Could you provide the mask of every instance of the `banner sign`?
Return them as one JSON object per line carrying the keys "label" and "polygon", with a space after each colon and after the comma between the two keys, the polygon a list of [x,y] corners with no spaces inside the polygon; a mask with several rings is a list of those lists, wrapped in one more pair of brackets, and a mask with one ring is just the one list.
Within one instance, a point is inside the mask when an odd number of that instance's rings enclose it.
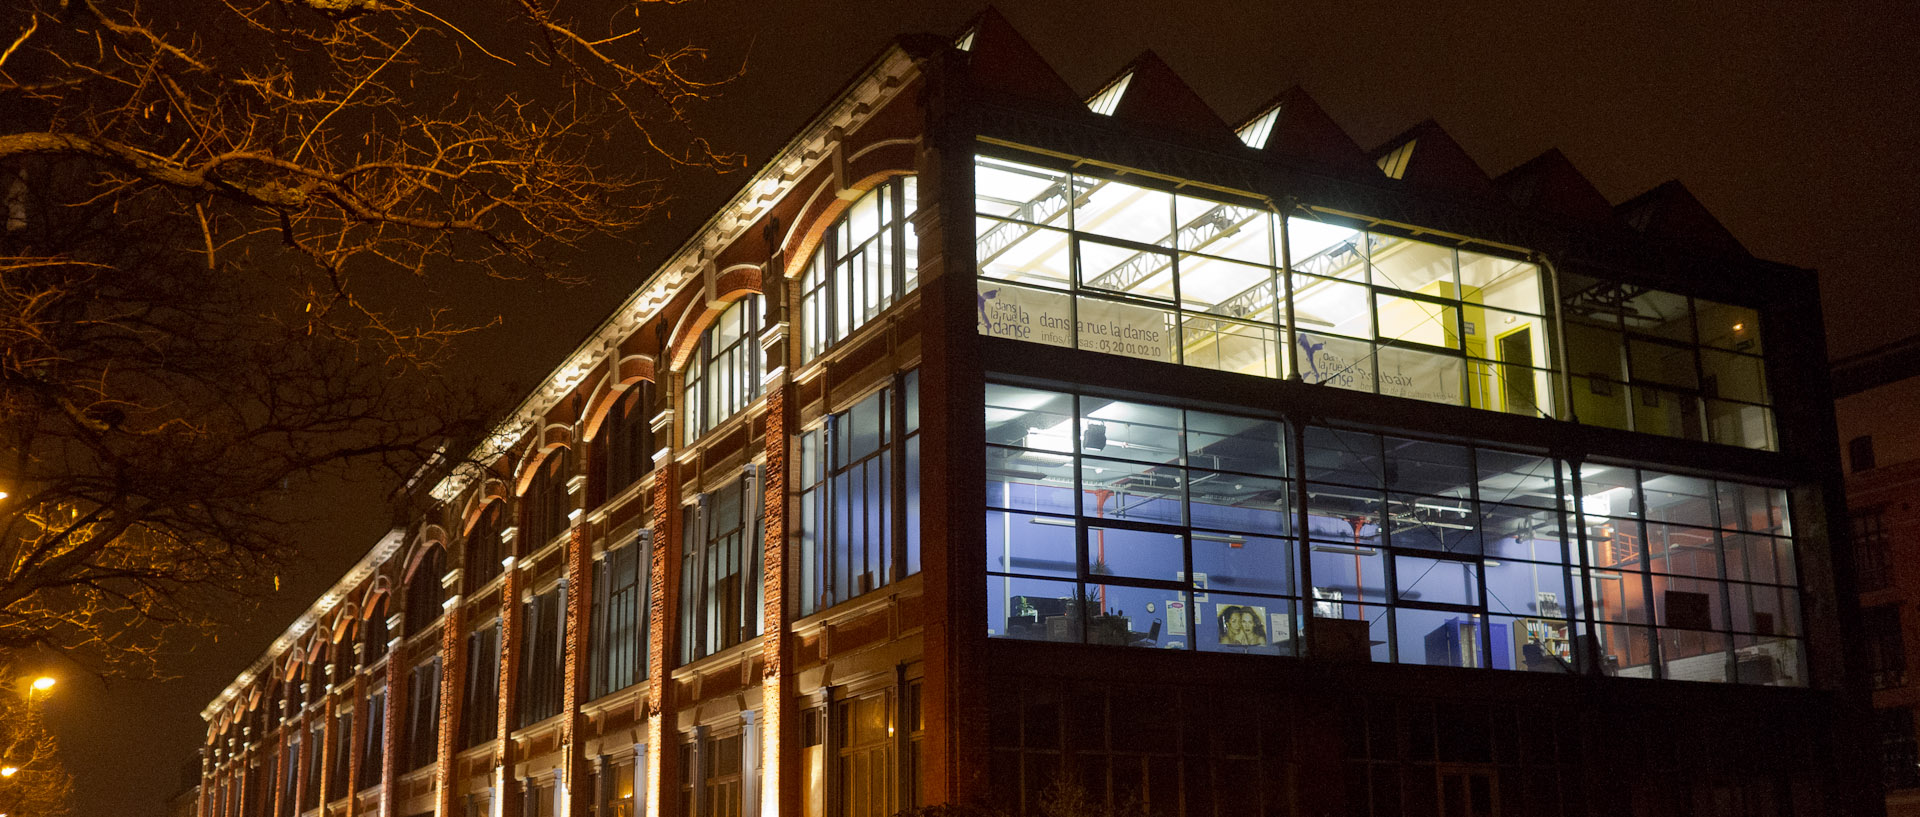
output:
{"label": "banner sign", "polygon": [[1360,391],[1373,391],[1377,376],[1379,394],[1449,404],[1461,404],[1464,361],[1454,357],[1382,346],[1377,348],[1368,342],[1302,332],[1296,336],[1301,358],[1302,377],[1305,381]]}
{"label": "banner sign", "polygon": [[1021,287],[986,280],[978,281],[978,330],[984,335],[1086,350],[1172,363],[1174,336],[1167,311],[1093,298],[1081,298],[1076,325],[1071,294]]}

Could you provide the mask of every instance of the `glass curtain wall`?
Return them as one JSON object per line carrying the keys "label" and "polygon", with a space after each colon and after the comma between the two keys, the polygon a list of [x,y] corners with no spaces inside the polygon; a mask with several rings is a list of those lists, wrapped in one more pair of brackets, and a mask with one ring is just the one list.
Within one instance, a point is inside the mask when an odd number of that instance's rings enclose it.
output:
{"label": "glass curtain wall", "polygon": [[[1353,390],[1530,416],[1579,417],[1583,422],[1765,449],[1775,447],[1757,314],[1753,309],[1567,276],[1563,306],[1554,304],[1541,266],[1478,244],[1408,230],[1392,231],[1306,210],[1284,219],[1250,198],[1238,202],[1128,181],[1120,172],[1084,173],[980,155],[975,166],[978,331],[985,335],[1265,377],[1286,377],[1292,364],[1304,381]],[[1556,405],[1562,386],[1553,319],[1565,312],[1573,407]]]}
{"label": "glass curtain wall", "polygon": [[1752,309],[1578,275],[1567,275],[1562,294],[1567,337],[1572,413],[1583,423],[1661,435],[1772,450],[1777,447],[1757,313]]}
{"label": "glass curtain wall", "polygon": [[986,409],[988,632],[993,637],[1127,646],[1273,654],[1299,654],[1305,626],[1348,633],[1375,662],[1793,685],[1806,684],[1794,549],[1783,490],[1612,464],[1582,464],[1497,449],[1314,426],[1294,430],[1274,421],[990,384]]}

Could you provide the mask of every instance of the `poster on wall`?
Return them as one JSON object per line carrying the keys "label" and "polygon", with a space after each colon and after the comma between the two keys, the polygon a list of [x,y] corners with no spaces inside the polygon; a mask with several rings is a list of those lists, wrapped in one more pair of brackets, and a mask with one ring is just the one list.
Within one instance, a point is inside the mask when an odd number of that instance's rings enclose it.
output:
{"label": "poster on wall", "polygon": [[1217,608],[1216,616],[1218,623],[1218,642],[1223,646],[1263,647],[1269,644],[1267,625],[1268,619],[1267,607],[1238,604],[1219,604]]}
{"label": "poster on wall", "polygon": [[980,334],[1056,346],[1074,347],[1076,334],[1081,349],[1148,360],[1173,362],[1173,337],[1169,314],[1159,309],[1092,298],[1080,299],[1077,326],[1072,295],[983,280],[977,282],[978,311],[977,324]]}

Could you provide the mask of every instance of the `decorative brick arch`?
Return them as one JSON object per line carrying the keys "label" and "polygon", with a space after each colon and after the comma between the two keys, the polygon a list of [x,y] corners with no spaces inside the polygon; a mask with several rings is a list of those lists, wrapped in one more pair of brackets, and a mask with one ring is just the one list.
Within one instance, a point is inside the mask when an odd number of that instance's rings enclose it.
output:
{"label": "decorative brick arch", "polygon": [[541,429],[540,437],[535,449],[524,458],[514,479],[513,496],[524,496],[534,476],[556,449],[563,448],[572,449],[574,444],[573,431],[570,426],[555,423],[547,425]]}
{"label": "decorative brick arch", "polygon": [[409,548],[400,576],[403,585],[408,583],[421,562],[436,546],[444,553],[446,549],[445,542],[447,538],[443,529],[436,525],[426,525],[415,538],[414,542]]}
{"label": "decorative brick arch", "polygon": [[582,419],[580,439],[584,442],[590,442],[594,440],[600,427],[613,406],[633,385],[642,381],[657,382],[655,375],[655,359],[645,355],[627,355],[619,360],[612,371],[598,384]]}
{"label": "decorative brick arch", "polygon": [[473,526],[490,503],[506,501],[510,496],[506,481],[490,476],[482,479],[478,489],[469,494],[465,508],[461,511],[458,526],[460,536],[465,537],[470,533]]}
{"label": "decorative brick arch", "polygon": [[347,602],[335,613],[331,629],[332,635],[332,643],[337,647],[343,642],[347,642],[356,637],[360,630],[358,626],[359,612],[358,606],[351,602]]}
{"label": "decorative brick arch", "polygon": [[859,194],[845,197],[836,195],[828,198],[814,214],[802,214],[803,220],[784,241],[786,247],[784,277],[791,279],[801,276],[826,234],[853,204],[886,181],[896,178],[916,175],[913,169],[888,169],[873,173],[848,186],[847,192]]}
{"label": "decorative brick arch", "polygon": [[760,279],[756,271],[749,283],[742,278],[743,285],[729,290],[721,290],[712,304],[689,306],[667,347],[671,350],[669,357],[671,371],[683,371],[704,332],[724,311],[747,296],[761,294]]}

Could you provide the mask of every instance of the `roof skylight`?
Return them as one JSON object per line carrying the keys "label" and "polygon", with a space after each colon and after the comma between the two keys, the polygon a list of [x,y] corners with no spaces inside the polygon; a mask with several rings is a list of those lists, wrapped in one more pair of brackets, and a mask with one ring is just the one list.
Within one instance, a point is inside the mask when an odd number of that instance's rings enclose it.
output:
{"label": "roof skylight", "polygon": [[1261,149],[1265,147],[1280,111],[1280,106],[1275,106],[1238,129],[1236,133],[1242,142],[1248,146],[1257,149]]}
{"label": "roof skylight", "polygon": [[1131,79],[1132,73],[1128,72],[1117,79],[1092,97],[1087,104],[1092,111],[1103,116],[1111,116],[1117,108],[1120,100],[1124,94]]}

